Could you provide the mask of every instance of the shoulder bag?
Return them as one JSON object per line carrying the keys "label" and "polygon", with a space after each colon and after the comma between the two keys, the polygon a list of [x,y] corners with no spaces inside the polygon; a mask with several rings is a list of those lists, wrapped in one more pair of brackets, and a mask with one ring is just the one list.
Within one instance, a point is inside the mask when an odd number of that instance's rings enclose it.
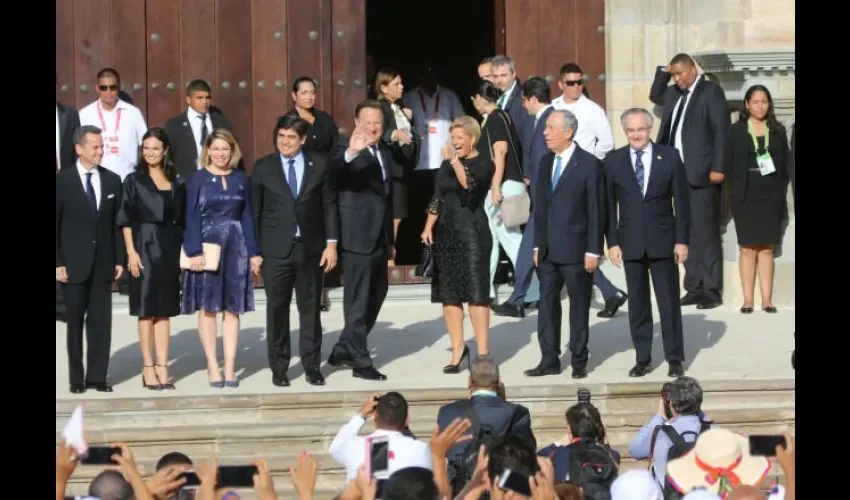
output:
{"label": "shoulder bag", "polygon": [[[527,224],[530,217],[531,201],[526,189],[522,194],[504,198],[500,206],[502,220],[505,226],[510,228]],[[495,113],[500,117],[508,132],[508,137],[513,156],[522,175],[523,172],[522,165],[518,157],[512,137],[510,121],[509,117],[506,118],[502,113]],[[491,161],[493,158],[493,146],[488,130],[487,133],[488,142],[490,149]]]}

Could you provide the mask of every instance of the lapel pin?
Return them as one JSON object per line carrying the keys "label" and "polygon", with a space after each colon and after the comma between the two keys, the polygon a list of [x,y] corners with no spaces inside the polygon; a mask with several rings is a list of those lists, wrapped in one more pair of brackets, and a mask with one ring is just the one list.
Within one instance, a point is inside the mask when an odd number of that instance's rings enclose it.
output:
{"label": "lapel pin", "polygon": [[662,160],[662,156],[658,155],[657,158],[658,160]]}
{"label": "lapel pin", "polygon": [[310,160],[308,163],[308,166],[312,166],[313,164],[312,160],[311,162]]}

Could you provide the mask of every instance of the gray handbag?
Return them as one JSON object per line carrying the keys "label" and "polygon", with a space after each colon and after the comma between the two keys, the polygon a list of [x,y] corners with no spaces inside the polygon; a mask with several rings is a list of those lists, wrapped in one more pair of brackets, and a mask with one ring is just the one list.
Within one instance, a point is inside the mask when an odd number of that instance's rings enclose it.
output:
{"label": "gray handbag", "polygon": [[[500,204],[501,218],[505,227],[517,227],[528,223],[530,217],[531,205],[530,197],[526,189],[522,194],[504,198]],[[501,118],[507,129],[510,146],[516,162],[522,174],[522,165],[517,155],[510,131],[510,122],[500,113],[495,113]],[[493,147],[488,130],[487,135],[491,158],[493,161]]]}

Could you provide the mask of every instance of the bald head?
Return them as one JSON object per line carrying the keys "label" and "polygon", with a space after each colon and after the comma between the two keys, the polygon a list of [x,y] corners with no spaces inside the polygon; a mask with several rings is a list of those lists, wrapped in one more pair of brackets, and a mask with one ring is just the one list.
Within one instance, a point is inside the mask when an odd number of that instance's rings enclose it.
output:
{"label": "bald head", "polygon": [[470,370],[469,385],[470,390],[486,390],[497,391],[499,383],[499,371],[498,366],[491,356],[487,355],[481,355],[475,362]]}
{"label": "bald head", "polygon": [[762,491],[756,487],[749,485],[743,485],[736,488],[727,498],[727,500],[764,500],[767,498]]}
{"label": "bald head", "polygon": [[132,486],[126,481],[121,473],[113,470],[105,470],[96,476],[89,485],[89,495],[97,498],[101,500],[132,500],[134,496]]}

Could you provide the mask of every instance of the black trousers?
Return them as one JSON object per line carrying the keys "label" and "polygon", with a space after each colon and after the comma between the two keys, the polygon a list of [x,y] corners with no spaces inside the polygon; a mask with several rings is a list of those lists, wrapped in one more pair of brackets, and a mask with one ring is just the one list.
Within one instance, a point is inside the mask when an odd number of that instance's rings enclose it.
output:
{"label": "black trousers", "polygon": [[367,346],[367,337],[373,328],[388,290],[387,269],[387,253],[384,246],[380,244],[379,249],[369,254],[360,254],[341,251],[341,261],[344,284],[343,309],[345,324],[338,342],[333,349],[334,355],[350,356],[356,369],[373,365]]}
{"label": "black trousers", "polygon": [[[90,276],[81,284],[63,284],[65,303],[69,380],[70,384],[87,383],[106,383],[111,344],[112,296],[112,282]],[[86,364],[85,370],[83,364],[83,334],[84,326],[87,349]]]}
{"label": "black trousers", "polygon": [[687,292],[700,294],[710,300],[721,300],[723,283],[722,270],[723,265],[719,221],[721,185],[717,184],[706,187],[689,187],[690,209],[690,233],[689,256],[684,265],[685,269],[684,285]]}
{"label": "black trousers", "polygon": [[544,259],[539,262],[538,271],[541,290],[538,306],[538,340],[542,357],[541,363],[548,366],[559,362],[560,354],[562,310],[560,294],[562,287],[566,284],[569,300],[569,319],[570,331],[569,346],[571,353],[571,365],[574,369],[586,367],[589,356],[588,346],[589,336],[589,318],[594,274],[586,272],[584,264],[558,264]]}
{"label": "black trousers", "polygon": [[269,363],[273,376],[279,377],[288,371],[291,355],[290,324],[290,307],[294,287],[299,320],[299,353],[304,370],[319,369],[321,361],[322,328],[320,316],[323,270],[319,265],[321,255],[304,256],[303,245],[300,241],[296,241],[289,256],[285,258],[268,257],[264,259],[262,268],[263,280],[268,303],[266,313],[267,347]]}
{"label": "black trousers", "polygon": [[649,279],[651,278],[660,315],[663,346],[666,361],[673,364],[684,363],[683,330],[680,299],[679,267],[672,258],[662,259],[650,259],[645,256],[641,259],[624,261],[628,295],[628,309],[631,338],[636,351],[636,363],[650,364],[653,336],[653,321]]}

